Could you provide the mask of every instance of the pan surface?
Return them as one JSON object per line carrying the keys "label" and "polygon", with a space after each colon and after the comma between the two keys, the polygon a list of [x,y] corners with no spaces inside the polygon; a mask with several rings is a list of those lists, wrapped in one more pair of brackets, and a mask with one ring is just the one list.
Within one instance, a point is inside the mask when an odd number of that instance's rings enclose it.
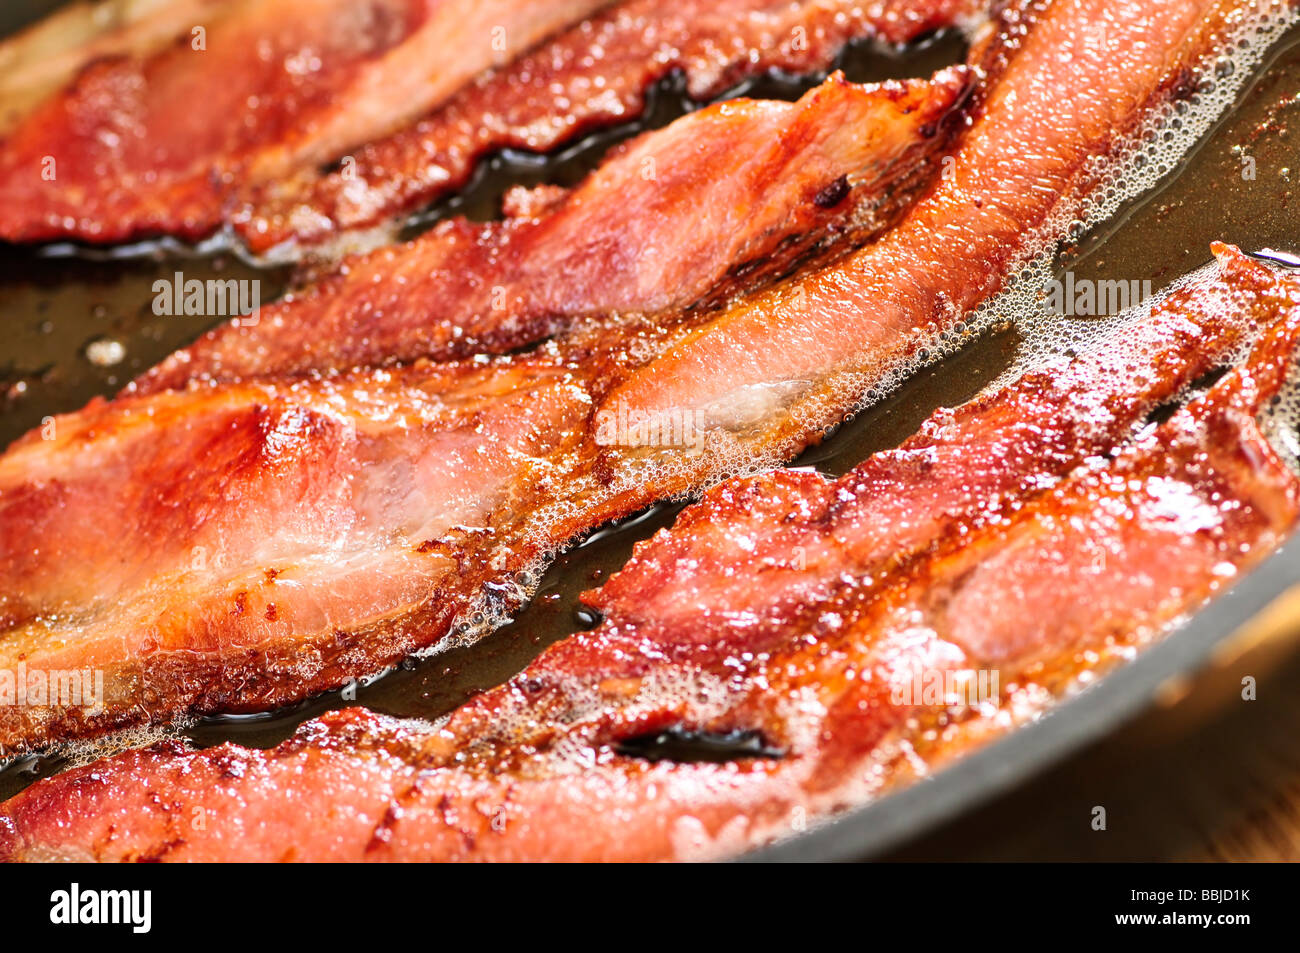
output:
{"label": "pan surface", "polygon": [[[140,372],[217,321],[212,318],[159,317],[151,311],[153,280],[183,271],[186,277],[257,278],[267,302],[291,281],[289,269],[256,267],[229,251],[201,254],[161,245],[137,248],[130,257],[63,248],[35,250],[0,246],[0,317],[6,331],[0,350],[0,446],[54,414],[74,409],[96,394],[111,394]],[[1300,251],[1294,189],[1300,182],[1300,149],[1291,128],[1300,126],[1300,28],[1282,40],[1217,129],[1154,191],[1134,202],[1063,256],[1059,266],[1085,279],[1150,280],[1156,290],[1209,260],[1209,242],[1220,239],[1246,247]],[[1024,780],[1144,708],[1165,681],[1201,667],[1218,642],[1300,580],[1300,539],[1293,542],[1159,644],[1042,718],[919,784],[749,856],[764,860],[852,859],[876,855]],[[532,604],[509,625],[476,644],[397,669],[348,700],[333,692],[288,710],[265,715],[205,718],[183,733],[199,747],[230,741],[265,747],[286,738],[300,722],[332,708],[360,704],[390,714],[434,718],[521,670],[540,650],[584,624],[577,597],[624,563],[634,543],[670,523],[678,507],[662,506],[594,535],[548,571]],[[1013,330],[995,331],[920,373],[796,462],[835,476],[910,435],[935,408],[968,400],[1015,359],[1019,342]],[[618,139],[670,121],[690,106],[672,81],[659,87],[644,121],[591,137],[546,159],[508,154],[495,157],[463,194],[433,209],[423,226],[444,214],[495,215],[499,197],[511,184],[572,183]],[[864,45],[848,50],[841,63],[852,80],[926,74],[964,55],[959,37],[937,37],[904,54],[887,54]],[[23,758],[0,769],[0,799],[65,765],[59,756]],[[60,4],[53,0],[20,0],[0,10],[0,33],[7,33]],[[742,88],[747,95],[793,98],[818,78],[771,77]]]}

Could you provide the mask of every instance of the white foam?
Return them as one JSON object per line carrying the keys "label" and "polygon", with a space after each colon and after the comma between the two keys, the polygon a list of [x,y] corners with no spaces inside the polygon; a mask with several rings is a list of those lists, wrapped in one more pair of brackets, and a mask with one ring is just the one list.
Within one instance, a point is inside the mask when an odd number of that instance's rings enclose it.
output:
{"label": "white foam", "polygon": [[1291,368],[1286,384],[1278,395],[1264,410],[1260,417],[1261,432],[1285,463],[1300,473],[1300,359]]}

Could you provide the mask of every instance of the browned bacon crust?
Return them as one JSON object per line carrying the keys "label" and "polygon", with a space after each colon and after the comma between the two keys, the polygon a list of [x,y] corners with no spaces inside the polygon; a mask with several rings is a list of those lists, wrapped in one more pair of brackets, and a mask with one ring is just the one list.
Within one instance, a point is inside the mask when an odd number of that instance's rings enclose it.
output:
{"label": "browned bacon crust", "polygon": [[753,289],[823,244],[861,242],[884,229],[930,181],[961,124],[957,110],[969,89],[969,70],[954,67],[927,81],[856,86],[835,75],[795,103],[735,100],[694,113],[622,147],[581,185],[569,192],[547,188],[510,195],[511,218],[487,226],[453,219],[414,241],[347,260],[338,273],[302,294],[262,310],[254,327],[246,317],[217,329],[172,356],[133,385],[132,392],[145,393],[201,381],[298,373],[514,350],[556,333],[580,317],[686,308],[705,298],[722,298],[738,281]]}
{"label": "browned bacon crust", "polygon": [[[99,713],[54,706],[0,711],[0,745],[13,749],[195,711],[272,707],[340,684],[442,640],[455,621],[468,633],[492,623],[475,612],[511,609],[527,596],[528,571],[579,535],[659,499],[691,493],[729,467],[751,468],[781,461],[822,436],[890,361],[998,286],[999,272],[1033,228],[1083,183],[1085,161],[1135,126],[1222,38],[1223,21],[1242,7],[1206,0],[1173,8],[1147,0],[1058,0],[1030,31],[1013,15],[1000,56],[1009,62],[945,179],[878,244],[723,310],[584,322],[526,355],[350,372],[325,380],[261,379],[98,402],[56,421],[53,441],[32,433],[0,459],[0,667],[105,669],[110,703]],[[641,425],[648,411],[660,434],[647,445]],[[836,374],[848,365],[860,372],[850,390]],[[1109,24],[1099,37],[1083,28],[1101,18]],[[703,453],[687,431],[709,435]]]}
{"label": "browned bacon crust", "polygon": [[[630,566],[594,597],[610,615],[598,629],[556,644],[516,679],[473,700],[436,728],[348,709],[308,723],[291,740],[268,752],[224,746],[190,753],[173,744],[126,753],[36,784],[0,809],[0,857],[11,859],[185,860],[666,859],[710,857],[751,847],[940,765],[970,745],[1032,716],[1083,670],[1104,669],[1126,650],[1144,644],[1269,552],[1300,520],[1300,482],[1263,437],[1254,418],[1293,370],[1300,341],[1300,284],[1222,247],[1223,276],[1171,298],[1134,342],[1029,375],[1007,389],[933,418],[916,438],[832,483],[808,473],[779,472],[721,486],[685,512],[678,525],[640,546]],[[1146,411],[1216,360],[1199,347],[1229,348],[1242,325],[1221,322],[1226,304],[1267,325],[1250,361],[1158,427],[1133,434]],[[744,734],[754,756],[724,764],[639,758],[637,739],[663,731]],[[996,670],[1000,692],[973,704],[906,695],[919,673],[965,675]],[[898,492],[916,508],[917,520],[902,526],[886,491]],[[997,451],[1024,440],[1035,450],[1008,454],[1004,473],[991,465]],[[665,586],[684,587],[688,614],[660,596]],[[1116,360],[1134,363],[1134,377],[1114,374]]]}
{"label": "browned bacon crust", "polygon": [[[607,4],[607,0],[234,0],[209,9],[210,16],[186,25],[171,44],[145,55],[131,55],[137,47],[123,38],[100,40],[118,55],[87,63],[71,84],[41,102],[19,120],[0,143],[0,237],[15,242],[63,238],[109,243],[144,234],[166,233],[193,240],[220,225],[223,205],[238,183],[275,178],[306,165],[328,162],[355,146],[390,133],[443,102],[488,67],[508,59]],[[24,37],[12,41],[22,59]]]}

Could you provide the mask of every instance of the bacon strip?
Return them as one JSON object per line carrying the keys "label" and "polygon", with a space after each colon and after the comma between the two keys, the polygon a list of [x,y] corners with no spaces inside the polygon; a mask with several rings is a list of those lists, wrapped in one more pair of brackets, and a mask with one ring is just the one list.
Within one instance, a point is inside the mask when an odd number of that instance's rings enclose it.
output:
{"label": "bacon strip", "polygon": [[[1008,271],[1052,215],[1067,222],[1077,214],[1080,196],[1096,183],[1089,167],[1136,131],[1156,101],[1190,89],[1206,52],[1222,45],[1225,32],[1244,15],[1272,7],[1233,0],[1198,0],[1173,6],[1140,0],[1055,0],[1031,25],[1001,80],[991,87],[986,105],[938,187],[879,242],[793,286],[782,286],[748,298],[701,326],[685,328],[659,358],[609,398],[649,415],[700,409],[761,388],[801,389],[837,368],[878,367],[903,358],[927,338],[955,326],[980,302],[1000,289]],[[992,72],[1000,71],[1008,51],[996,43],[986,54],[972,54]],[[1019,31],[1014,10],[1004,34]]]}
{"label": "bacon strip", "polygon": [[982,0],[896,0],[867,4],[851,0],[682,0],[668,5],[657,0],[631,0],[550,42],[502,70],[489,73],[430,116],[401,132],[358,149],[347,166],[329,170],[303,169],[291,178],[263,183],[243,191],[231,218],[241,239],[255,252],[282,254],[327,240],[340,232],[372,228],[396,216],[423,207],[465,184],[479,160],[494,151],[511,148],[539,153],[552,150],[595,129],[629,121],[643,113],[649,88],[672,72],[681,71],[688,96],[705,102],[736,84],[777,69],[796,76],[826,70],[848,41],[872,36],[888,44],[904,44],[936,30],[967,21],[986,5]]}
{"label": "bacon strip", "polygon": [[933,80],[856,87],[836,75],[794,104],[740,99],[697,112],[624,146],[580,186],[566,193],[555,188],[511,194],[511,218],[483,226],[455,218],[412,242],[354,258],[317,287],[262,311],[254,327],[246,317],[219,328],[171,357],[134,384],[133,392],[146,393],[195,381],[332,370],[426,358],[443,359],[516,349],[564,329],[577,318],[618,312],[674,310],[726,294],[728,275],[744,271],[745,287],[756,286],[820,244],[864,240],[891,223],[932,176],[958,125],[956,110],[968,91],[968,70],[942,70]]}
{"label": "bacon strip", "polygon": [[318,0],[239,0],[214,9],[213,19],[186,24],[174,43],[148,57],[126,56],[90,63],[67,88],[40,103],[11,130],[0,149],[0,236],[12,241],[38,241],[64,237],[107,243],[143,234],[168,233],[191,239],[210,233],[219,224],[222,205],[233,183],[277,177],[302,166],[330,161],[350,148],[389,133],[440,104],[488,67],[506,60],[607,4],[607,0]]}
{"label": "bacon strip", "polygon": [[[630,566],[594,597],[611,614],[600,627],[553,646],[516,679],[471,701],[437,728],[350,709],[308,723],[289,741],[267,752],[227,745],[192,753],[173,743],[116,756],[35,784],[0,809],[0,858],[30,860],[634,860],[715,857],[762,843],[806,821],[878,793],[1035,713],[1084,669],[1105,668],[1131,646],[1144,645],[1272,550],[1300,520],[1300,478],[1278,459],[1254,419],[1292,372],[1300,339],[1300,283],[1221,247],[1222,276],[1171,297],[1132,343],[1048,367],[952,413],[940,412],[901,450],[877,455],[838,482],[784,471],[720,487],[637,551]],[[1215,361],[1198,347],[1227,348],[1251,320],[1268,322],[1251,360],[1157,428],[1132,433],[1146,411]],[[750,739],[753,757],[720,764],[640,758],[639,740],[659,732],[702,732]],[[945,697],[936,706],[902,692],[917,672],[967,675],[991,668],[1000,674],[1002,714]],[[1042,452],[1009,456],[1010,475],[990,471],[991,450],[1026,437]],[[700,616],[683,616],[655,594],[680,583]],[[899,525],[887,488],[919,507],[916,525]],[[805,568],[773,554],[795,539],[810,545]],[[952,470],[970,475],[971,496],[954,499]],[[733,595],[743,588],[757,612],[732,613]],[[1245,306],[1242,322],[1224,321],[1224,304]],[[1133,379],[1112,372],[1127,357],[1136,361]],[[737,548],[755,555],[737,564]]]}
{"label": "bacon strip", "polygon": [[[878,381],[881,361],[915,343],[920,333],[890,285],[876,301],[856,290],[899,281],[934,247],[917,224],[948,208],[956,221],[1002,220],[1031,206],[1043,217],[1059,199],[1038,186],[1135,122],[1144,110],[1132,105],[1109,131],[1083,122],[1124,93],[1128,102],[1154,105],[1171,83],[1158,70],[1186,71],[1213,38],[1225,8],[1206,2],[1195,22],[1131,0],[1072,0],[1052,5],[1041,24],[1059,44],[1026,43],[1007,65],[986,111],[956,156],[962,188],[944,182],[897,227],[916,238],[914,247],[887,237],[871,251],[782,285],[785,305],[806,298],[828,322],[831,302],[842,298],[836,323],[792,342],[786,332],[810,326],[787,312],[793,326],[753,336],[742,354],[735,333],[758,315],[753,300],[718,317],[695,311],[582,322],[528,354],[343,373],[328,379],[268,379],[119,398],[56,420],[52,441],[34,432],[0,458],[0,668],[103,669],[109,698],[101,711],[50,705],[0,711],[0,747],[17,748],[200,711],[273,707],[341,684],[449,637],[472,638],[523,602],[537,567],[578,536],[660,499],[693,493],[731,468],[754,469],[786,459],[821,436],[861,394],[828,382],[789,379],[820,352],[819,375],[837,370],[845,327],[870,345],[857,386]],[[1136,50],[1156,67],[1129,70],[1096,93],[1062,98],[1038,77],[1071,57],[1092,56],[1087,24],[1130,12],[1151,31],[1137,47],[1129,29],[1106,31],[1118,60]],[[984,268],[953,253],[946,268],[926,267],[924,298],[969,300],[964,282]],[[1016,154],[989,155],[990,132],[1020,125],[1038,132]],[[970,240],[996,262],[1010,259],[1021,239],[1018,231],[991,246]],[[717,334],[719,363],[686,377],[678,368],[698,362]],[[783,343],[788,361],[776,368],[771,348]]]}
{"label": "bacon strip", "polygon": [[[1104,455],[1126,440],[1149,413],[1219,366],[1252,327],[1269,324],[1300,287],[1298,279],[1278,279],[1269,269],[1232,250],[1220,250],[1222,279],[1171,296],[1146,322],[1127,329],[1123,348],[1101,347],[1078,359],[1057,358],[1019,379],[1015,385],[981,396],[952,411],[940,410],[896,450],[878,453],[833,484],[810,472],[780,471],[716,490],[681,514],[672,529],[639,548],[631,563],[588,598],[593,607],[655,641],[689,632],[698,643],[724,643],[729,636],[761,624],[793,624],[806,607],[826,601],[845,574],[860,578],[904,562],[952,531],[954,522],[996,523],[1003,509],[1040,490],[1093,456]],[[762,566],[761,573],[731,573],[727,567]],[[655,589],[675,594],[671,601],[648,599]]]}

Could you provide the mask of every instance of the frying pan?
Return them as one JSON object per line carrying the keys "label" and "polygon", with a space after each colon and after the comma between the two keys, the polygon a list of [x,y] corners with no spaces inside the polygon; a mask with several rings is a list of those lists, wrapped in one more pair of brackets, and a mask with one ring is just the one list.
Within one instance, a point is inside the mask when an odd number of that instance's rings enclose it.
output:
{"label": "frying pan", "polygon": [[[39,250],[0,246],[0,315],[6,343],[0,348],[0,445],[6,444],[48,415],[74,409],[96,394],[108,394],[213,323],[212,319],[155,316],[151,309],[153,281],[182,269],[188,277],[259,278],[264,302],[279,293],[290,279],[289,269],[260,267],[231,250],[203,253],[160,243],[107,252],[59,246]],[[1295,539],[1155,646],[1032,723],[958,761],[935,776],[742,858],[765,861],[862,859],[880,854],[1030,778],[1145,709],[1163,684],[1199,669],[1224,639],[1300,581],[1300,539]],[[1133,202],[1061,256],[1060,265],[1084,279],[1149,279],[1157,289],[1209,260],[1208,243],[1220,238],[1251,249],[1300,250],[1291,189],[1300,182],[1300,152],[1288,140],[1287,123],[1300,121],[1300,108],[1289,100],[1300,88],[1300,27],[1282,40],[1224,120],[1156,190]],[[347,701],[334,692],[278,713],[207,718],[186,732],[193,744],[207,746],[229,740],[261,747],[279,742],[304,720],[331,708],[357,703],[391,714],[434,718],[522,669],[540,650],[583,624],[577,595],[622,565],[635,542],[670,524],[679,506],[661,506],[593,536],[547,571],[534,602],[507,626],[473,646],[400,667]],[[937,407],[966,401],[1013,362],[1020,342],[1013,329],[1000,329],[920,373],[795,463],[839,476],[874,451],[899,444]],[[592,136],[546,158],[507,153],[491,158],[466,189],[423,215],[420,228],[450,213],[489,218],[511,184],[573,183],[616,141],[650,127],[659,127],[691,107],[672,78],[656,87],[644,120]],[[940,35],[901,55],[857,44],[838,63],[857,82],[928,73],[963,56],[960,38]],[[27,757],[0,769],[0,799],[63,766],[59,757]],[[729,93],[792,99],[819,78],[771,76]],[[9,32],[59,5],[58,0],[19,0],[0,10],[0,34]],[[106,338],[123,345],[121,361],[94,363],[91,343]],[[1246,155],[1254,159],[1254,179],[1241,174]]]}

